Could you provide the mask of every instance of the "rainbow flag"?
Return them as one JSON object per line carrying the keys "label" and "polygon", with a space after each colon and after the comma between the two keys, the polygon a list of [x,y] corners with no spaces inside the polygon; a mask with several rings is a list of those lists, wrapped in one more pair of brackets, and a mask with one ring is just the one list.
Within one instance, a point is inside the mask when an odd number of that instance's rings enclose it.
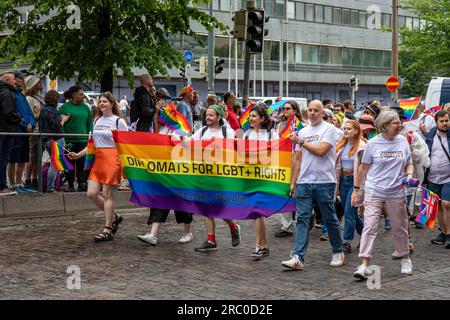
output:
{"label": "rainbow flag", "polygon": [[405,121],[410,121],[422,97],[423,96],[420,96],[418,97],[406,99],[400,99],[399,103],[401,108],[404,110],[404,114],[406,118]]}
{"label": "rainbow flag", "polygon": [[172,102],[169,102],[164,108],[161,113],[158,121],[174,131],[181,136],[185,136],[189,134],[192,130],[191,126],[185,116],[179,112],[177,110]]}
{"label": "rainbow flag", "polygon": [[214,218],[237,219],[254,219],[262,216],[267,217],[280,212],[289,212],[295,210],[293,198],[289,196],[291,174],[292,142],[288,139],[281,139],[268,142],[250,140],[218,139],[198,141],[172,141],[171,136],[142,132],[113,131],[113,136],[132,190],[132,195],[130,201],[141,206],[180,210]]}
{"label": "rainbow flag", "polygon": [[426,226],[430,229],[434,229],[435,224],[437,215],[439,202],[440,198],[434,193],[422,187],[422,199],[421,208],[419,213],[415,221],[419,223]]}
{"label": "rainbow flag", "polygon": [[87,151],[85,157],[84,170],[91,170],[94,164],[95,158],[95,147],[94,142],[92,137],[90,138],[89,139],[87,145]]}
{"label": "rainbow flag", "polygon": [[65,170],[70,171],[74,170],[72,165],[65,156],[64,154],[64,150],[62,146],[58,145],[56,141],[52,140],[50,145],[51,149],[51,160],[56,170],[61,171]]}
{"label": "rainbow flag", "polygon": [[249,105],[241,116],[239,120],[241,127],[244,131],[247,131],[249,128],[249,115],[251,111],[251,110],[255,104],[254,103]]}
{"label": "rainbow flag", "polygon": [[291,134],[291,133],[295,133],[302,129],[304,127],[303,126],[300,120],[294,115],[288,120],[288,121],[285,127],[279,134],[281,138],[289,138]]}
{"label": "rainbow flag", "polygon": [[269,115],[271,115],[271,117],[274,112],[278,113],[279,109],[284,106],[284,104],[288,101],[286,100],[281,100],[269,106],[268,111]]}

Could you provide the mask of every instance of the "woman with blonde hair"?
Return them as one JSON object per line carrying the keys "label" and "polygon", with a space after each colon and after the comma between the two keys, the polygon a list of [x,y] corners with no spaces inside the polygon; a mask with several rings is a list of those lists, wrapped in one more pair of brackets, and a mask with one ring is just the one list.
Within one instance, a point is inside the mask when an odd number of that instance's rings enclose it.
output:
{"label": "woman with blonde hair", "polygon": [[[109,92],[100,93],[98,104],[98,111],[96,109],[93,132],[93,137],[95,148],[95,160],[88,179],[88,184],[87,195],[95,204],[100,209],[104,211],[105,215],[105,225],[103,231],[94,237],[94,242],[110,241],[114,239],[114,234],[117,232],[118,226],[123,219],[114,212],[113,188],[121,182],[122,168],[118,152],[116,148],[112,133],[113,130],[128,131],[127,125],[120,110],[119,105],[114,96]],[[69,157],[73,159],[78,159],[85,156],[87,148],[85,148],[78,153],[70,152]],[[102,196],[98,195],[102,189]]]}
{"label": "woman with blonde hair", "polygon": [[337,185],[341,199],[345,219],[343,241],[343,247],[344,253],[351,253],[351,243],[354,237],[355,229],[361,235],[363,228],[363,221],[358,214],[358,208],[351,206],[351,196],[353,192],[354,181],[355,175],[360,165],[366,143],[363,139],[362,131],[358,122],[354,120],[347,120],[343,127],[344,135],[338,143],[336,147],[336,171],[338,184]]}

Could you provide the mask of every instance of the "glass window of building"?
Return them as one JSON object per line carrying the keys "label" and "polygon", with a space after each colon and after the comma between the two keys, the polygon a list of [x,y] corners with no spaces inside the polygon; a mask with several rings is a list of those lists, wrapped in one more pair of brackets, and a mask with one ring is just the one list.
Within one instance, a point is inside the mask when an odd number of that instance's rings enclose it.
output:
{"label": "glass window of building", "polygon": [[243,7],[242,1],[238,0],[239,1],[235,1],[232,3],[236,6],[235,9],[236,11],[241,10]]}
{"label": "glass window of building", "polygon": [[387,14],[383,13],[382,16],[382,27],[385,28],[390,28],[391,26],[391,14]]}
{"label": "glass window of building", "polygon": [[406,25],[406,17],[404,16],[399,16],[399,26],[400,28]]}
{"label": "glass window of building", "polygon": [[296,44],[295,47],[295,63],[297,64],[301,64],[302,62],[302,49],[300,44]]}
{"label": "glass window of building", "polygon": [[342,60],[342,64],[347,65],[357,66],[361,66],[362,65],[363,53],[363,49],[349,48],[343,48]]}
{"label": "glass window of building", "polygon": [[305,7],[304,3],[300,2],[297,2],[295,3],[296,7],[296,19],[299,20],[305,20]]}
{"label": "glass window of building", "polygon": [[426,20],[424,19],[420,19],[420,29],[423,30],[425,29],[426,25]]}
{"label": "glass window of building", "polygon": [[218,11],[220,7],[219,4],[220,6],[220,1],[218,0],[213,0],[213,10]]}
{"label": "glass window of building", "polygon": [[383,51],[383,67],[386,68],[391,68],[391,51]]}
{"label": "glass window of building", "polygon": [[323,23],[324,16],[323,7],[322,5],[315,5],[315,22],[322,23]]}
{"label": "glass window of building", "polygon": [[304,44],[301,45],[302,51],[302,63],[318,64],[318,46],[316,45],[302,45]]}
{"label": "glass window of building", "polygon": [[215,42],[214,55],[223,58],[228,58],[229,56],[229,38],[223,37],[215,37]]}
{"label": "glass window of building", "polygon": [[265,41],[264,44],[264,59],[268,61],[279,61],[279,49],[280,51],[279,42],[277,41]]}
{"label": "glass window of building", "polygon": [[288,46],[288,59],[289,64],[293,64],[296,63],[296,58],[295,47],[296,47],[295,43],[289,43]]}
{"label": "glass window of building", "polygon": [[351,10],[351,26],[356,27],[360,26],[359,25],[359,11],[357,10]]}
{"label": "glass window of building", "polygon": [[320,46],[319,49],[319,63],[322,64],[330,64],[330,47],[326,46]]}
{"label": "glass window of building", "polygon": [[[264,3],[265,15],[270,16],[268,17],[274,16],[274,11],[273,7],[274,3],[272,0],[265,0]],[[246,8],[246,4],[247,3],[243,3],[243,8]],[[243,1],[245,2],[245,0]]]}
{"label": "glass window of building", "polygon": [[342,9],[342,25],[349,26],[351,25],[351,20],[350,9]]}
{"label": "glass window of building", "polygon": [[308,21],[314,21],[315,12],[313,4],[305,4],[306,7],[305,12],[305,20]]}
{"label": "glass window of building", "polygon": [[413,18],[411,17],[406,17],[406,27],[410,29],[412,29],[413,25]]}
{"label": "glass window of building", "polygon": [[329,47],[330,64],[337,65],[342,65],[342,48],[340,47]]}
{"label": "glass window of building", "polygon": [[364,66],[369,67],[382,67],[383,59],[383,51],[377,50],[371,50],[367,49],[365,50],[364,51]]}
{"label": "glass window of building", "polygon": [[324,22],[328,24],[332,24],[333,22],[333,20],[332,7],[328,6],[325,6],[324,9]]}
{"label": "glass window of building", "polygon": [[295,3],[291,1],[288,1],[287,4],[287,15],[289,19],[294,19],[296,18],[295,13]]}
{"label": "glass window of building", "polygon": [[230,11],[230,7],[231,1],[229,0],[220,0],[220,10],[223,11]]}
{"label": "glass window of building", "polygon": [[359,27],[363,28],[367,28],[367,13],[363,11],[359,11]]}
{"label": "glass window of building", "polygon": [[337,25],[341,25],[342,23],[342,9],[340,8],[333,8],[333,24]]}
{"label": "glass window of building", "polygon": [[284,18],[285,16],[285,0],[275,0],[275,16],[279,18]]}
{"label": "glass window of building", "polygon": [[420,28],[420,20],[417,18],[413,18],[413,28],[418,29]]}

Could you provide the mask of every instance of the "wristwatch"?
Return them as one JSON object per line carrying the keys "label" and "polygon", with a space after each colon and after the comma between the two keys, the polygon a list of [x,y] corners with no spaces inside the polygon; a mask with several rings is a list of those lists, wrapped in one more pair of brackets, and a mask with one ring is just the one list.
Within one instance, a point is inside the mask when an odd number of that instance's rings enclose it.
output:
{"label": "wristwatch", "polygon": [[300,147],[302,147],[305,141],[302,139],[301,139],[299,143]]}

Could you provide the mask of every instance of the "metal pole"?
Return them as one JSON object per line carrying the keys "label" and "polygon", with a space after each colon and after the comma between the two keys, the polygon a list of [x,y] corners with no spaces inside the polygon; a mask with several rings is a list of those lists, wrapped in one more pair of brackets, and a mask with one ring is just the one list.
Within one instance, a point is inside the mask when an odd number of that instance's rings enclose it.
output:
{"label": "metal pole", "polygon": [[253,55],[253,96],[257,96],[256,83],[256,55]]}
{"label": "metal pole", "polygon": [[[247,104],[249,85],[250,62],[251,54],[249,49],[244,42],[245,48],[245,54],[244,73],[243,94],[243,106],[247,106]],[[247,0],[247,10],[252,10],[256,9],[256,0]]]}
{"label": "metal pole", "polygon": [[[208,91],[211,95],[215,93],[214,74],[214,57],[213,59],[214,53],[214,29],[212,29],[208,34]],[[209,11],[210,16],[212,17],[213,15],[213,1],[211,1]]]}
{"label": "metal pole", "polygon": [[289,36],[288,26],[289,28],[288,20],[288,6],[287,1],[285,6],[286,8],[285,12],[286,16],[286,97],[290,96],[289,95],[289,41],[288,43]]}
{"label": "metal pole", "polygon": [[264,51],[261,55],[261,95],[262,97],[266,96],[264,94]]}
{"label": "metal pole", "polygon": [[37,165],[38,183],[38,191],[39,193],[43,193],[43,188],[42,181],[43,177],[42,172],[42,139],[41,135],[39,135],[38,144]]}
{"label": "metal pole", "polygon": [[238,95],[238,43],[237,39],[233,40],[235,41],[235,94]]}
{"label": "metal pole", "polygon": [[[232,47],[232,37],[230,33],[229,40],[229,48],[228,67],[228,91],[232,90],[231,89],[231,65]],[[232,15],[233,3],[234,2],[230,1],[229,24],[230,25],[232,25]],[[236,93],[235,93],[236,95],[238,94]]]}
{"label": "metal pole", "polygon": [[[397,0],[392,0],[392,75],[398,78],[398,41],[399,43],[398,34],[398,13],[399,1]],[[398,91],[392,92],[391,96],[392,102],[396,103],[398,99],[398,92],[396,92]]]}

